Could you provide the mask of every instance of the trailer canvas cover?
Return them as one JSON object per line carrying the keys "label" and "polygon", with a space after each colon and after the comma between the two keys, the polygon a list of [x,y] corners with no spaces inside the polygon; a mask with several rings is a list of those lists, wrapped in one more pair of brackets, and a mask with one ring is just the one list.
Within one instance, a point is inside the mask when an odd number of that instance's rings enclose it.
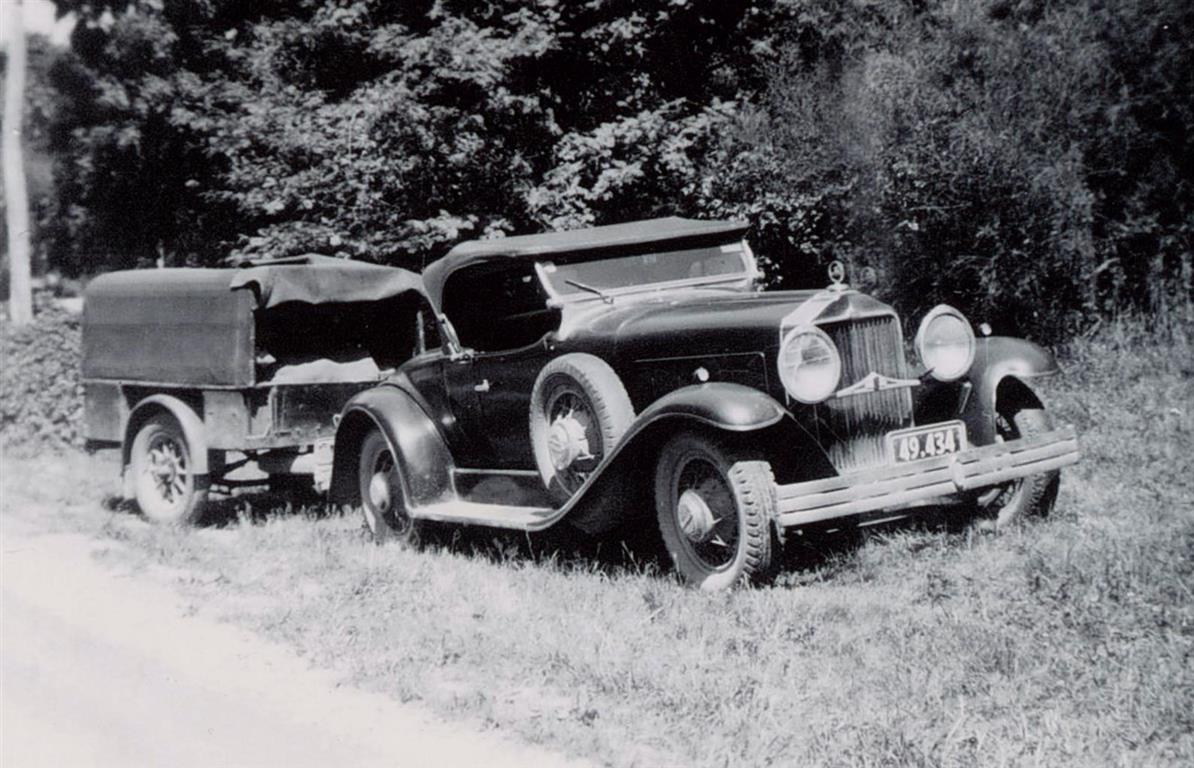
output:
{"label": "trailer canvas cover", "polygon": [[422,290],[421,277],[406,270],[323,256],[313,255],[241,268],[216,269],[176,268],[118,272],[99,276],[88,286],[84,310],[85,333],[82,368],[83,378],[199,386],[242,387],[254,385],[254,312],[291,304],[346,304],[375,302]]}

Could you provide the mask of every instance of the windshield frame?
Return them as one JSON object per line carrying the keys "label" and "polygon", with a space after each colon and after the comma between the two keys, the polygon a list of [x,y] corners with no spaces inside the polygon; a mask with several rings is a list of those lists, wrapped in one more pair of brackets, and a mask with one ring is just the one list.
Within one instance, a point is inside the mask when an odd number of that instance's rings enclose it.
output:
{"label": "windshield frame", "polygon": [[[649,293],[692,287],[729,287],[739,285],[753,285],[760,277],[757,260],[747,241],[741,240],[728,245],[739,245],[738,254],[744,268],[741,272],[647,283],[617,288],[598,287],[603,295],[598,295],[585,290],[573,293],[561,293],[557,291],[547,271],[547,265],[556,263],[551,260],[535,260],[535,271],[548,296],[548,307],[559,307],[569,304],[592,302],[612,303],[612,299],[630,294]],[[581,261],[601,261],[606,259],[589,259]],[[664,250],[659,255],[668,253]]]}

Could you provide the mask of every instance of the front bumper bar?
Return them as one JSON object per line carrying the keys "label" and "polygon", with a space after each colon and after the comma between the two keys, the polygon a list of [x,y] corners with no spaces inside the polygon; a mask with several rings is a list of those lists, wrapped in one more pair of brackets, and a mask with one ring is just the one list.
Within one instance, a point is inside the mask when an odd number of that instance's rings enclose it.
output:
{"label": "front bumper bar", "polygon": [[1080,452],[1074,427],[1065,427],[1038,435],[966,450],[950,455],[856,471],[825,479],[777,486],[778,524],[784,528],[883,510],[967,491],[973,491],[1027,476],[1054,470],[1078,461]]}

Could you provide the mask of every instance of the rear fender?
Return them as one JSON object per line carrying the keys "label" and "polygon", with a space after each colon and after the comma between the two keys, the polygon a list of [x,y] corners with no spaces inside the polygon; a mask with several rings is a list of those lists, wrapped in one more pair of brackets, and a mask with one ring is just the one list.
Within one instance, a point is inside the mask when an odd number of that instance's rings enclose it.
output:
{"label": "rear fender", "polygon": [[194,409],[182,400],[172,395],[159,394],[143,398],[130,413],[123,433],[122,448],[122,471],[124,495],[130,498],[134,495],[132,486],[133,478],[127,470],[131,459],[131,448],[137,434],[145,423],[154,416],[161,413],[167,413],[174,417],[181,427],[190,452],[191,470],[198,487],[206,487],[209,482],[209,469],[208,446],[204,424]]}
{"label": "rear fender", "polygon": [[1055,374],[1060,370],[1053,354],[1037,344],[1021,339],[1006,337],[978,338],[975,359],[968,378],[973,388],[960,417],[966,425],[970,442],[977,445],[986,445],[995,441],[996,403],[1001,390],[1015,396],[1039,403],[1028,382],[1035,379]]}
{"label": "rear fender", "polygon": [[367,434],[373,429],[381,430],[397,463],[407,505],[412,508],[447,500],[455,495],[452,477],[454,462],[450,452],[434,422],[409,394],[394,386],[380,386],[358,394],[345,405],[336,432],[330,498],[334,503],[354,505],[359,504],[358,467],[360,449]]}

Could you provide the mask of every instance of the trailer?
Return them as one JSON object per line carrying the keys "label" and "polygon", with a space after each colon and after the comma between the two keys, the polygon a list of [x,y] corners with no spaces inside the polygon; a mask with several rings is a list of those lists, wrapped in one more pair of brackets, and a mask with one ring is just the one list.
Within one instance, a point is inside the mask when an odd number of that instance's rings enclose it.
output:
{"label": "trailer", "polygon": [[265,476],[272,482],[305,481],[325,491],[331,475],[336,424],[341,409],[352,396],[375,385],[420,350],[422,313],[430,312],[419,275],[402,269],[315,255],[222,269],[180,268],[122,271],[99,276],[89,284],[84,302],[82,371],[87,445],[91,450],[120,448],[123,494],[134,499],[147,517],[172,524],[199,520],[209,489],[228,490],[240,483],[234,473]]}

